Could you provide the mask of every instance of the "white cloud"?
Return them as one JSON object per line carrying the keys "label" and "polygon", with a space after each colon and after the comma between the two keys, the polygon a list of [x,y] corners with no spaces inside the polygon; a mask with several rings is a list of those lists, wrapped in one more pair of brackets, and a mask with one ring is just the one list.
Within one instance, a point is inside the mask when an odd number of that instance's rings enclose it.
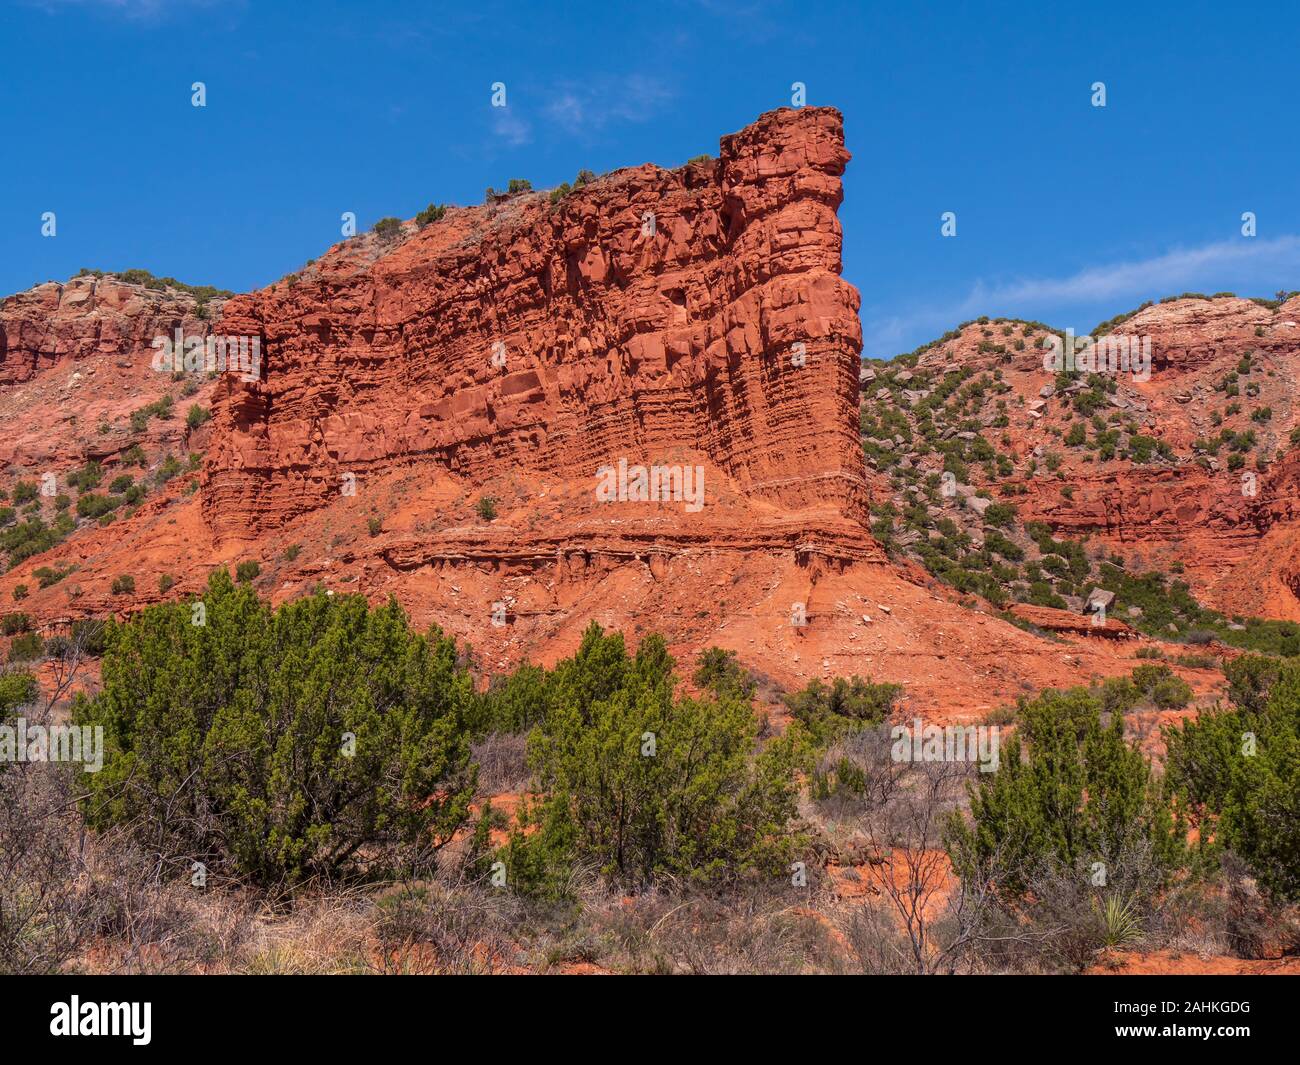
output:
{"label": "white cloud", "polygon": [[[651,120],[675,93],[655,78],[635,74],[623,77],[594,76],[587,81],[563,83],[542,96],[544,102],[538,105],[538,94],[522,91],[513,92],[509,107],[492,109],[492,132],[498,141],[510,147],[526,145],[534,140],[534,123],[557,127],[569,136],[582,137],[598,134],[613,124],[623,122],[639,123]],[[519,109],[519,100],[525,100],[527,112]]]}
{"label": "white cloud", "polygon": [[91,10],[134,21],[155,21],[184,10],[224,6],[244,8],[244,0],[146,0],[30,0],[32,6],[39,8],[50,14],[69,9]]}
{"label": "white cloud", "polygon": [[638,74],[617,78],[599,77],[580,83],[570,83],[562,86],[543,110],[549,120],[575,135],[597,133],[612,123],[621,122],[641,123],[652,119],[674,95],[674,91],[658,79]]}
{"label": "white cloud", "polygon": [[532,128],[529,122],[515,113],[510,107],[492,107],[492,132],[512,148],[530,143],[532,139]]}

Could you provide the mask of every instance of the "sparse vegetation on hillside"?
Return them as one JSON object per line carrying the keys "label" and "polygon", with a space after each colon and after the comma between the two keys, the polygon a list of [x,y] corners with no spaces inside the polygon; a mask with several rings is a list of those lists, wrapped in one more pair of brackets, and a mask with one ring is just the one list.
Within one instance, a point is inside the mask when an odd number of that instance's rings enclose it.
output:
{"label": "sparse vegetation on hillside", "polygon": [[[1042,339],[1042,324],[980,319],[889,363],[864,362],[859,431],[868,466],[887,477],[893,499],[872,506],[872,533],[893,557],[910,557],[960,592],[981,596],[1000,609],[1016,603],[1080,612],[1093,589],[1115,592],[1110,613],[1143,632],[1165,638],[1185,638],[1200,630],[1236,646],[1285,652],[1294,645],[1289,624],[1226,617],[1196,604],[1185,582],[1147,568],[1137,572],[1086,542],[1055,538],[1043,523],[1021,523],[1015,501],[1040,482],[1059,482],[1053,494],[1074,503],[1076,487],[1068,479],[1081,463],[1122,462],[1138,467],[1176,467],[1192,457],[1201,465],[1218,463],[1229,472],[1243,469],[1253,453],[1261,470],[1265,461],[1258,430],[1272,419],[1271,407],[1257,407],[1249,416],[1255,428],[1222,426],[1215,437],[1194,442],[1191,456],[1180,456],[1119,397],[1113,375],[1059,373],[1031,406],[1016,398],[1004,369],[1005,340]],[[1008,432],[1013,415],[1026,427],[1045,427],[1046,442],[1025,453]],[[979,336],[978,348],[993,361],[949,365],[952,344],[970,345]],[[1247,352],[1225,387],[1258,369]],[[1055,410],[1064,426],[1035,420]]]}
{"label": "sparse vegetation on hillside", "polygon": [[416,215],[415,220],[418,227],[422,228],[442,220],[446,216],[447,205],[431,203]]}

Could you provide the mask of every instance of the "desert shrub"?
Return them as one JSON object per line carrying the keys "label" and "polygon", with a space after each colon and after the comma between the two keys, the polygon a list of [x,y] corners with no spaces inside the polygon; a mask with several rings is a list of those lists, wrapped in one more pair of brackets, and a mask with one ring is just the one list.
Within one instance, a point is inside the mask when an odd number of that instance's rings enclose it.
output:
{"label": "desert shrub", "polygon": [[283,552],[283,559],[288,562],[294,562],[301,552],[301,545],[297,544],[290,544]]}
{"label": "desert shrub", "polygon": [[844,732],[820,753],[809,779],[809,795],[817,804],[823,816],[830,819],[859,818],[871,803],[883,803],[897,782],[891,748],[894,741],[887,726],[876,727]]}
{"label": "desert shrub", "polygon": [[717,697],[735,695],[747,701],[753,698],[756,688],[756,683],[750,674],[737,660],[735,651],[712,647],[702,652],[698,657],[696,670],[692,678],[695,685],[702,690],[710,691]]}
{"label": "desert shrub", "polygon": [[210,411],[198,404],[192,404],[187,412],[186,421],[188,429],[195,430],[210,420],[211,416]]}
{"label": "desert shrub", "polygon": [[489,522],[493,521],[497,515],[496,503],[494,498],[485,496],[480,498],[476,505],[476,513],[482,521]]}
{"label": "desert shrub", "polygon": [[101,483],[104,475],[102,468],[98,462],[90,461],[80,469],[68,474],[66,479],[69,486],[75,488],[80,492],[92,490]]}
{"label": "desert shrub", "polygon": [[493,677],[474,714],[474,727],[477,734],[492,732],[524,732],[540,721],[545,714],[549,699],[548,674],[546,669],[524,662],[509,675]]}
{"label": "desert shrub", "polygon": [[886,720],[902,696],[904,690],[900,685],[886,683],[876,684],[855,676],[851,678],[836,678],[829,686],[818,679],[811,680],[804,689],[786,696],[784,700],[795,720],[799,722],[817,742],[824,744],[847,731],[874,726]]}
{"label": "desert shrub", "polygon": [[168,574],[161,574],[158,579],[158,589],[160,594],[165,594],[175,585],[176,581],[172,575]]}
{"label": "desert shrub", "polygon": [[368,533],[372,538],[378,536],[382,529],[382,519],[373,515],[367,521],[367,525]]}
{"label": "desert shrub", "polygon": [[8,553],[8,568],[12,568],[28,558],[54,547],[66,536],[68,522],[59,521],[53,526],[49,526],[38,517],[34,517],[0,531],[0,548]]}
{"label": "desert shrub", "polygon": [[29,591],[28,586],[23,583],[19,583],[14,587],[12,595],[15,601],[20,601],[28,597]]}
{"label": "desert shrub", "polygon": [[1012,525],[1016,517],[1017,511],[1015,507],[1009,504],[994,503],[985,509],[983,520],[986,525],[1001,528],[1006,528]]}
{"label": "desert shrub", "polygon": [[465,819],[473,788],[462,718],[473,697],[472,680],[456,663],[456,645],[435,629],[426,637],[414,635],[396,602],[371,610],[361,596],[331,597],[321,593],[273,610],[218,569],[207,584],[205,625],[195,625],[187,602],[150,607],[126,624],[108,623],[101,695],[74,701],[74,722],[105,727],[106,765],[89,783],[83,810],[91,827],[121,826],[182,871],[197,859],[215,872],[241,876],[261,884],[424,869]]}
{"label": "desert shrub", "polygon": [[77,620],[73,623],[71,633],[72,641],[81,648],[84,653],[91,656],[100,656],[105,652],[107,645],[107,630],[105,621],[91,618]]}
{"label": "desert shrub", "polygon": [[[0,672],[0,722],[4,721],[11,712],[32,702],[37,698],[39,690],[35,677],[24,671]],[[4,771],[6,760],[0,760],[0,772]]]}
{"label": "desert shrub", "polygon": [[372,231],[383,241],[388,241],[401,236],[403,226],[401,220],[395,217],[389,216],[380,219],[373,224]]}
{"label": "desert shrub", "polygon": [[132,412],[130,416],[131,429],[135,432],[142,432],[147,428],[149,420],[154,417],[165,420],[172,416],[174,401],[170,395],[164,395],[163,397]]}
{"label": "desert shrub", "polygon": [[529,741],[529,764],[536,777],[537,793],[520,814],[524,829],[515,831],[506,850],[507,867],[517,888],[561,894],[576,868],[591,867],[610,882],[638,890],[668,876],[703,882],[737,877],[758,869],[771,873],[784,866],[795,840],[789,826],[795,814],[797,745],[791,738],[769,741],[756,753],[758,727],[749,703],[732,695],[717,699],[674,698],[673,662],[659,636],[646,636],[634,657],[627,654],[621,634],[607,635],[593,622],[574,657],[559,664],[547,680],[548,706]]}
{"label": "desert shrub", "polygon": [[235,579],[240,583],[249,583],[255,579],[260,573],[260,564],[254,560],[246,560],[237,564],[236,568]]}
{"label": "desert shrub", "polygon": [[1268,895],[1285,902],[1300,900],[1300,665],[1288,663],[1278,665],[1275,672],[1257,664],[1245,665],[1229,687],[1243,700],[1237,707],[1213,707],[1175,729],[1165,729],[1168,780],[1201,820],[1200,845],[1210,853],[1233,852],[1244,861]]}
{"label": "desert shrub", "polygon": [[70,655],[74,649],[73,643],[66,636],[54,635],[47,639],[43,649],[46,656],[53,659],[62,659]]}
{"label": "desert shrub", "polygon": [[181,473],[183,468],[181,462],[173,455],[167,454],[154,476],[156,484],[160,486],[164,485]]}
{"label": "desert shrub", "polygon": [[34,501],[38,498],[38,489],[35,482],[19,480],[15,484],[12,495],[13,504],[18,505]]}
{"label": "desert shrub", "polygon": [[125,574],[114,578],[111,585],[111,592],[115,595],[133,595],[135,592],[135,581],[133,575]]}
{"label": "desert shrub", "polygon": [[1049,691],[1019,706],[1020,727],[1005,745],[998,773],[981,775],[970,796],[970,815],[953,814],[946,843],[956,871],[971,885],[995,882],[1009,901],[1031,892],[1034,879],[1052,875],[1075,876],[1075,871],[1099,863],[1116,866],[1124,854],[1137,847],[1149,847],[1163,878],[1168,878],[1186,862],[1182,825],[1177,824],[1143,755],[1124,740],[1122,714],[1112,713],[1109,725],[1103,727],[1101,700],[1085,688],[1064,692]]}
{"label": "desert shrub", "polygon": [[1275,658],[1259,655],[1244,655],[1223,664],[1223,671],[1228,683],[1228,696],[1231,702],[1243,710],[1256,715],[1263,711],[1267,703],[1270,690],[1282,672],[1282,664]]}
{"label": "desert shrub", "polygon": [[1099,693],[1103,710],[1110,712],[1126,713],[1135,707],[1143,695],[1131,679],[1123,677],[1111,677],[1104,680],[1100,686]]}
{"label": "desert shrub", "polygon": [[1172,659],[1175,664],[1185,668],[1205,670],[1215,669],[1220,661],[1211,655],[1201,655],[1179,654]]}
{"label": "desert shrub", "polygon": [[4,615],[0,620],[0,635],[10,636],[26,632],[31,629],[31,617],[25,613],[15,612]]}
{"label": "desert shrub", "polygon": [[73,571],[71,566],[67,568],[55,567],[43,567],[34,570],[33,574],[37,579],[40,588],[45,589],[61,581]]}
{"label": "desert shrub", "polygon": [[27,632],[14,638],[10,645],[9,652],[9,661],[15,663],[29,662],[41,658],[44,652],[44,643],[40,635],[34,632]]}
{"label": "desert shrub", "polygon": [[120,507],[122,501],[120,497],[102,495],[95,493],[82,494],[78,499],[76,509],[79,516],[93,519],[98,518]]}
{"label": "desert shrub", "polygon": [[416,224],[421,228],[439,221],[445,216],[447,209],[445,205],[436,205],[431,203],[424,209],[418,213],[415,217]]}
{"label": "desert shrub", "polygon": [[1025,554],[1024,550],[996,529],[990,529],[985,536],[985,546],[987,550],[994,552],[1010,562],[1020,562],[1024,560]]}
{"label": "desert shrub", "polygon": [[1192,689],[1187,683],[1175,675],[1168,665],[1141,665],[1132,670],[1132,683],[1142,697],[1160,709],[1179,709],[1185,707],[1192,699]]}

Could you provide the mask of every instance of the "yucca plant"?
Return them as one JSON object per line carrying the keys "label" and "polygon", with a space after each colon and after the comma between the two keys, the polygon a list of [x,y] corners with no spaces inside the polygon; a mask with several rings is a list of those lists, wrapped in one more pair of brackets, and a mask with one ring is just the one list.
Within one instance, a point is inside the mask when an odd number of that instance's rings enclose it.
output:
{"label": "yucca plant", "polygon": [[1115,948],[1129,946],[1140,941],[1143,933],[1141,916],[1133,899],[1125,899],[1115,895],[1106,896],[1102,909],[1102,915],[1105,932],[1104,946]]}

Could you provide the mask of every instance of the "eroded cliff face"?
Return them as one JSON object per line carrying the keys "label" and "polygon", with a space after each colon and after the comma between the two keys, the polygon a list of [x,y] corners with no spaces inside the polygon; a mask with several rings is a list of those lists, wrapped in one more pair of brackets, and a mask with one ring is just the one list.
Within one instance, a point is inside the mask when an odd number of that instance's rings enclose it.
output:
{"label": "eroded cliff face", "polygon": [[[148,352],[153,337],[170,336],[180,327],[187,335],[206,336],[209,320],[197,317],[194,297],[172,290],[157,291],[109,277],[99,278],[88,275],[70,279],[67,283],[50,282],[0,300],[0,387],[23,382],[57,363],[105,360],[130,361],[134,355]],[[219,313],[220,301],[214,303],[214,313]]]}
{"label": "eroded cliff face", "polygon": [[[220,310],[221,300],[209,302],[206,317],[200,317],[194,296],[175,289],[156,290],[108,276],[97,278],[86,274],[63,283],[50,282],[0,300],[0,472],[13,477],[59,476],[90,459],[112,465],[120,454],[137,444],[152,456],[167,450],[180,455],[190,442],[181,404],[170,418],[150,418],[143,430],[131,427],[131,412],[178,391],[170,373],[153,370],[155,337],[206,337]],[[197,376],[183,398],[191,404],[208,405],[212,382]]]}
{"label": "eroded cliff face", "polygon": [[[205,473],[204,514],[218,540],[250,539],[335,499],[349,476],[359,486],[404,469],[430,480],[450,472],[472,487],[504,472],[595,484],[597,468],[620,461],[696,464],[705,468],[706,503],[695,525],[708,523],[709,496],[724,483],[744,493],[748,504],[790,509],[825,508],[855,520],[862,516],[866,485],[855,425],[860,330],[857,292],[841,278],[840,177],[849,159],[838,111],[810,108],[772,112],[721,142],[718,159],[669,171],[650,165],[621,170],[578,188],[553,204],[546,193],[526,193],[483,208],[451,208],[444,219],[386,244],[372,233],[337,246],[295,280],[228,301],[221,329],[262,338],[265,370],[260,383],[223,380],[214,406],[216,439]],[[693,524],[678,506],[671,521],[680,529]]]}

